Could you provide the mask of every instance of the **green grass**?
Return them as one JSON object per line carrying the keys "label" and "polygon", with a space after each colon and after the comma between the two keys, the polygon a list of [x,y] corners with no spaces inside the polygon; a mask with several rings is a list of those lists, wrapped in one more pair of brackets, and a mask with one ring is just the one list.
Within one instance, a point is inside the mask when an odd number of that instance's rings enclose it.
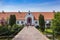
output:
{"label": "green grass", "polygon": [[[8,38],[4,38],[6,39],[0,39],[1,40],[8,40]],[[11,40],[10,38],[9,40]]]}
{"label": "green grass", "polygon": [[[41,31],[38,27],[38,29],[41,33],[45,34],[49,34],[53,35],[53,30],[51,29],[45,29],[44,33],[43,31],[42,33]],[[60,35],[56,35],[56,38],[59,40],[60,40]]]}
{"label": "green grass", "polygon": [[[53,35],[53,33],[52,29],[45,29],[45,32],[44,35],[45,33]],[[59,40],[60,40],[60,35],[56,35],[56,38]]]}
{"label": "green grass", "polygon": [[45,29],[45,32],[49,34],[53,34],[53,33],[52,29]]}
{"label": "green grass", "polygon": [[[8,38],[4,38],[6,39],[0,39],[1,40],[8,40]],[[10,38],[9,40],[11,40]]]}
{"label": "green grass", "polygon": [[12,40],[12,38],[7,39],[9,38],[0,38],[0,40]]}

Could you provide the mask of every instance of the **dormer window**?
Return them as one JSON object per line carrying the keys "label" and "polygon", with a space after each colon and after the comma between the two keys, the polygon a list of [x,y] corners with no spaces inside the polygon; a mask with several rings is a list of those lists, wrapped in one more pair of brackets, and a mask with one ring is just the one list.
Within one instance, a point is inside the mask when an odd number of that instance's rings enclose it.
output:
{"label": "dormer window", "polygon": [[4,13],[4,10],[2,10],[2,13]]}

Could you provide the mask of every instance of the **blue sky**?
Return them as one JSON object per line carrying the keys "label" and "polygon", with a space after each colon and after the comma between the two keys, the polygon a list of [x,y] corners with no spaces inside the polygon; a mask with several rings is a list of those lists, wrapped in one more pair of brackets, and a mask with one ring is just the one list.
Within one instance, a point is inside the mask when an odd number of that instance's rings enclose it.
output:
{"label": "blue sky", "polygon": [[60,0],[0,0],[0,11],[4,10],[5,11],[11,12],[12,11],[16,11],[20,10],[21,12],[24,11],[22,12],[26,11],[30,11],[29,10],[33,12],[33,11],[36,12],[47,12],[45,11],[49,12],[55,10],[56,11],[60,11]]}

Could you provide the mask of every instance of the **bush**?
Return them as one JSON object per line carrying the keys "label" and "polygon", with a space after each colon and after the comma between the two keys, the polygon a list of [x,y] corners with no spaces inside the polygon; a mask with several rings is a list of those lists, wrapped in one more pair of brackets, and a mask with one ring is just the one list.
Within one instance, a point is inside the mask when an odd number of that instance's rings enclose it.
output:
{"label": "bush", "polygon": [[40,26],[34,26],[38,29],[40,29]]}
{"label": "bush", "polygon": [[45,30],[45,22],[44,17],[41,13],[39,16],[39,25],[42,32],[46,31]]}
{"label": "bush", "polygon": [[52,29],[47,29],[44,31],[48,34],[53,34],[53,33]]}
{"label": "bush", "polygon": [[9,24],[10,26],[14,26],[12,25],[16,24],[16,16],[14,15],[10,15]]}
{"label": "bush", "polygon": [[15,36],[18,32],[22,30],[23,27],[21,26],[19,26],[15,24],[16,25],[11,26],[13,27],[9,26],[3,26],[5,27],[1,26],[0,27],[0,36],[11,36],[11,35]]}
{"label": "bush", "polygon": [[9,31],[7,31],[8,29],[9,28],[2,26],[0,26],[0,35],[2,35],[6,33],[7,32]]}

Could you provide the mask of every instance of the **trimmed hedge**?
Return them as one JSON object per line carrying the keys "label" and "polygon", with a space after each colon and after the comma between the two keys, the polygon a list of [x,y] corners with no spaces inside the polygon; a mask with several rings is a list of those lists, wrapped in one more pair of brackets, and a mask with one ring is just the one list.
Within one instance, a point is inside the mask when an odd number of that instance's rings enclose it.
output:
{"label": "trimmed hedge", "polygon": [[22,30],[23,26],[13,25],[15,26],[10,27],[12,26],[0,26],[0,36],[11,36],[11,35],[15,36],[18,32]]}

